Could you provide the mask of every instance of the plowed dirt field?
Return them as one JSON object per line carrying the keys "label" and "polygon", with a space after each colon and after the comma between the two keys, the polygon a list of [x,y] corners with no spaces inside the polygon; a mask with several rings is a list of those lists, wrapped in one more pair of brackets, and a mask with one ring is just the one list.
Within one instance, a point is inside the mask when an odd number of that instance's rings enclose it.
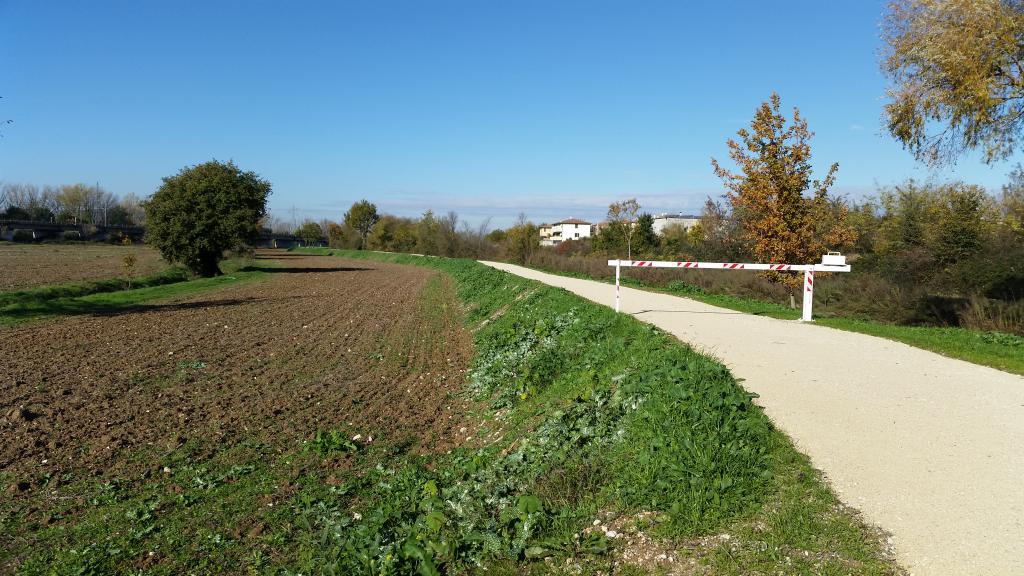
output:
{"label": "plowed dirt field", "polygon": [[0,291],[21,290],[46,285],[74,282],[102,280],[125,276],[122,257],[132,253],[136,258],[134,273],[137,277],[156,273],[167,268],[167,264],[156,250],[147,246],[117,246],[98,244],[18,244],[0,243]]}
{"label": "plowed dirt field", "polygon": [[121,477],[146,471],[152,460],[139,454],[166,453],[192,440],[212,451],[245,438],[267,443],[285,452],[310,439],[316,431],[346,428],[393,439],[405,438],[420,451],[442,450],[454,443],[464,404],[449,394],[459,386],[472,351],[470,338],[463,330],[454,294],[447,278],[427,269],[265,251],[257,257],[277,261],[269,279],[119,315],[74,318],[0,330],[0,470],[5,471],[7,498],[25,497],[40,489],[40,477],[58,495],[63,476]]}

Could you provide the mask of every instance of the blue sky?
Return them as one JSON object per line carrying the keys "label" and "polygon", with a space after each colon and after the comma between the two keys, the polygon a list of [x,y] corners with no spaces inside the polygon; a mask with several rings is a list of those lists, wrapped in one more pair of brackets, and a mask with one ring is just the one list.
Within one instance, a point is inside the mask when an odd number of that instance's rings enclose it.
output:
{"label": "blue sky", "polygon": [[0,0],[0,119],[13,118],[0,139],[0,180],[42,184],[97,183],[114,193],[148,195],[178,169],[216,157],[258,172],[275,185],[270,207],[280,217],[338,218],[353,201],[366,197],[388,212],[410,216],[428,209],[456,211],[469,222],[493,215],[495,225],[507,225],[520,210],[537,222],[573,216],[599,220],[611,200],[636,196],[646,210],[696,212],[708,195],[719,196],[723,187],[710,168],[710,156],[728,160],[724,141],[749,122],[757,105],[776,90],[787,108],[798,106],[816,133],[813,158],[822,173],[833,160],[841,165],[835,190],[855,198],[909,177],[958,178],[997,189],[1009,171],[1009,163],[986,167],[974,155],[934,175],[884,134],[881,118],[885,83],[878,69],[878,26],[883,1],[778,2],[390,0],[347,2],[194,1],[145,0],[76,2]]}

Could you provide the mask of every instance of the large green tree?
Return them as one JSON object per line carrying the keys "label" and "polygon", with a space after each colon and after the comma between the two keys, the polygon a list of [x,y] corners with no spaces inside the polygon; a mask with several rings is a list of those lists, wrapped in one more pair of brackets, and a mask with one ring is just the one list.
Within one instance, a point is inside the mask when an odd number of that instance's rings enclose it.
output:
{"label": "large green tree", "polygon": [[921,160],[934,164],[950,162],[965,151],[981,149],[987,163],[1008,157],[1016,147],[1024,122],[1024,4],[1019,0],[893,0],[883,22],[882,35],[884,46],[882,68],[891,81],[885,112],[889,132]]}
{"label": "large green tree", "polygon": [[635,227],[633,242],[633,249],[636,254],[646,257],[650,257],[659,248],[660,240],[654,230],[653,225],[654,217],[648,213],[643,213],[638,216]]}
{"label": "large green tree", "polygon": [[413,220],[389,215],[383,215],[367,239],[368,245],[371,249],[396,252],[410,252],[415,250],[417,242],[416,224]]}
{"label": "large green tree", "polygon": [[163,179],[163,184],[145,205],[147,224],[147,241],[158,249],[166,260],[182,264],[198,275],[209,277],[220,274],[219,264],[226,250],[242,246],[255,240],[259,233],[259,223],[266,213],[266,201],[271,192],[271,184],[250,171],[242,171],[232,162],[222,163],[215,160],[194,166],[184,168],[177,174]]}
{"label": "large green tree", "polygon": [[298,237],[307,245],[313,245],[321,241],[324,235],[323,231],[320,225],[313,221],[307,220],[295,230],[295,235]]}
{"label": "large green tree", "polygon": [[928,255],[929,259],[945,267],[972,257],[982,249],[997,226],[999,219],[999,209],[994,200],[982,187],[955,181],[941,184],[929,183],[921,184],[911,179],[903,183],[881,190],[879,202],[884,210],[884,217],[876,227],[878,237],[877,252],[886,255],[905,253],[909,250],[920,249]]}
{"label": "large green tree", "polygon": [[357,231],[360,236],[360,241],[359,250],[365,249],[367,237],[380,218],[376,206],[372,203],[366,200],[362,200],[353,204],[344,216],[344,223],[349,227]]}

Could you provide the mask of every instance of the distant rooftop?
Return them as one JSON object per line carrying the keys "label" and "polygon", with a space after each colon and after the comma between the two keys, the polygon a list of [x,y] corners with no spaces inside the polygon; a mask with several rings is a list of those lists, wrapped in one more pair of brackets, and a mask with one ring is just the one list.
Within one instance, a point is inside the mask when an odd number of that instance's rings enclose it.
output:
{"label": "distant rooftop", "polygon": [[591,223],[578,219],[574,218],[569,218],[555,223],[556,225],[561,224],[577,224],[590,225]]}
{"label": "distant rooftop", "polygon": [[690,215],[679,213],[662,213],[654,216],[655,219],[668,219],[672,218],[679,219],[700,219],[700,215]]}

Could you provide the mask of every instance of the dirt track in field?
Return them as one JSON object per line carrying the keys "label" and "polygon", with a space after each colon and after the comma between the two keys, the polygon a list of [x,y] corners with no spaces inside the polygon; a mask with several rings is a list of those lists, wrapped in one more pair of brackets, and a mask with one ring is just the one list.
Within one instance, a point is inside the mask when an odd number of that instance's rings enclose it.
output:
{"label": "dirt track in field", "polygon": [[113,475],[133,472],[130,456],[141,450],[169,451],[192,438],[210,446],[225,445],[243,438],[255,438],[282,448],[294,448],[317,430],[347,428],[391,439],[415,439],[420,450],[441,450],[455,442],[464,402],[448,395],[459,387],[472,352],[470,336],[463,331],[453,291],[446,278],[426,269],[275,252],[259,255],[279,261],[279,267],[265,280],[171,302],[147,310],[106,316],[80,317],[0,330],[0,469],[15,476],[9,491],[34,490],[30,480],[42,474]]}
{"label": "dirt track in field", "polygon": [[141,276],[156,273],[168,267],[156,250],[147,246],[122,246],[99,244],[0,244],[0,291],[22,290],[45,285],[84,281],[105,280],[124,276],[123,257],[129,253],[136,256],[134,275]]}

